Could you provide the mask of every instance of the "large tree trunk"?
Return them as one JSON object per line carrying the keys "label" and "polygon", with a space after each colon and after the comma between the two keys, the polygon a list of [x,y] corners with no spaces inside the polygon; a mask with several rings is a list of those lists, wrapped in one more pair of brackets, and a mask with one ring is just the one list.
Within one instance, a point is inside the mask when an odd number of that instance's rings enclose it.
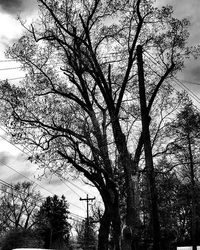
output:
{"label": "large tree trunk", "polygon": [[105,208],[104,213],[101,219],[100,224],[98,240],[98,250],[108,250],[109,242],[109,236],[111,224],[111,218],[109,210],[106,205]]}
{"label": "large tree trunk", "polygon": [[144,140],[145,162],[150,191],[151,209],[151,217],[153,233],[153,249],[156,250],[160,250],[160,230],[159,215],[157,201],[157,193],[155,181],[155,177],[153,161],[152,150],[150,135],[149,126],[149,114],[146,102],[146,96],[144,74],[143,66],[142,51],[142,46],[138,45],[137,50],[138,70],[139,86],[140,104],[141,108],[142,130]]}
{"label": "large tree trunk", "polygon": [[126,189],[126,209],[125,222],[125,226],[122,233],[122,250],[131,250],[134,238],[135,233],[136,235],[137,228],[139,224],[138,214],[136,210],[135,197],[135,191],[134,178],[135,172],[134,167],[134,163],[129,152],[128,152],[126,139],[122,131],[120,126],[119,121],[116,121],[114,127],[114,131],[116,143],[120,157],[120,162],[122,165],[124,170]]}
{"label": "large tree trunk", "polygon": [[134,239],[135,231],[137,231],[138,223],[139,223],[138,214],[136,210],[135,201],[135,196],[134,177],[136,173],[136,171],[134,168],[135,165],[130,153],[129,152],[127,146],[127,142],[124,134],[121,128],[118,117],[115,117],[114,111],[112,115],[112,113],[110,114],[111,116],[113,131],[114,136],[116,145],[119,153],[119,160],[123,168],[124,172],[126,188],[126,206],[125,225],[124,229],[122,233],[122,250],[131,250],[132,246],[132,242]]}
{"label": "large tree trunk", "polygon": [[119,207],[119,202],[118,195],[116,192],[114,201],[112,205],[112,212],[111,210],[112,216],[112,220],[113,236],[113,240],[114,246],[113,250],[121,250],[121,221]]}
{"label": "large tree trunk", "polygon": [[112,232],[113,240],[112,242],[113,250],[121,250],[121,223],[119,207],[119,196],[118,191],[114,182],[113,182],[108,178],[106,181],[106,185],[105,190],[100,190],[102,198],[103,198],[105,208],[103,216],[101,219],[99,233],[99,241],[98,250],[107,250],[109,245],[109,237],[111,232],[111,228],[112,228]]}
{"label": "large tree trunk", "polygon": [[125,224],[126,232],[122,233],[122,239],[123,243],[122,246],[122,250],[131,250],[132,241],[133,239],[133,235],[135,234],[135,230],[137,227],[138,220],[137,219],[137,214],[135,206],[135,193],[133,177],[133,169],[134,163],[129,152],[128,152],[126,139],[123,133],[118,119],[115,116],[113,124],[113,129],[115,140],[118,150],[120,158],[120,163],[121,163],[124,170],[126,189],[126,207]]}

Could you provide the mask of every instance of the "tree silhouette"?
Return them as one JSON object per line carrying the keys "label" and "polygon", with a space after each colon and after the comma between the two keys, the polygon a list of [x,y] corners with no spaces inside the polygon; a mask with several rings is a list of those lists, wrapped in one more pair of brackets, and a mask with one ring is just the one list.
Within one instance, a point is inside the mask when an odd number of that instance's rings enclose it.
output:
{"label": "tree silhouette", "polygon": [[0,208],[1,232],[6,232],[7,230],[24,228],[25,229],[31,229],[34,225],[34,218],[35,214],[38,210],[38,208],[41,203],[42,196],[41,196],[40,192],[36,191],[31,182],[27,182],[18,183],[13,185],[7,186],[2,186],[0,196]]}
{"label": "tree silhouette", "polygon": [[68,205],[66,201],[64,196],[62,196],[59,200],[59,197],[55,195],[52,197],[47,197],[45,201],[42,205],[36,216],[36,228],[39,233],[44,241],[45,242],[44,247],[47,248],[57,248],[61,249],[69,243],[69,236],[70,226],[67,220],[68,216]]}
{"label": "tree silhouette", "polygon": [[200,118],[200,113],[195,108],[190,101],[189,101],[179,113],[177,114],[176,118],[171,127],[172,131],[175,135],[175,139],[171,144],[171,149],[175,155],[176,159],[184,168],[180,171],[184,179],[186,179],[186,183],[188,183],[187,178],[189,181],[190,190],[191,194],[190,196],[191,204],[191,236],[193,249],[196,250],[197,248],[197,200],[198,188],[197,181],[199,160],[200,158],[199,152],[198,145],[200,141],[200,130],[199,126]]}
{"label": "tree silhouette", "polygon": [[[8,51],[8,55],[21,63],[22,67],[27,73],[25,80],[21,82],[19,86],[12,86],[7,82],[3,82],[1,86],[1,98],[3,105],[2,119],[11,133],[14,142],[23,144],[30,148],[33,153],[32,159],[40,162],[43,167],[48,166],[51,170],[61,174],[66,174],[73,169],[86,177],[98,190],[104,203],[105,210],[101,221],[99,233],[99,250],[108,249],[108,239],[111,225],[113,229],[113,236],[115,248],[120,250],[121,237],[128,250],[136,240],[137,229],[140,225],[139,212],[136,205],[137,199],[136,182],[139,170],[139,164],[144,142],[141,131],[140,108],[138,104],[138,77],[136,57],[136,45],[142,46],[142,52],[145,56],[144,71],[145,88],[147,97],[147,112],[148,116],[153,112],[152,108],[159,93],[162,89],[164,83],[175,75],[183,66],[184,58],[189,56],[191,48],[186,47],[189,23],[186,19],[180,20],[173,17],[173,11],[171,7],[155,8],[151,0],[114,1],[88,0],[78,1],[38,0],[41,15],[39,19],[28,27],[22,22],[27,31]],[[120,214],[119,183],[124,178],[125,215],[122,220]],[[154,249],[159,249],[159,222],[154,228]],[[121,233],[122,223],[131,235],[127,238]],[[153,62],[149,55],[154,54]],[[193,47],[193,55],[197,48]]]}

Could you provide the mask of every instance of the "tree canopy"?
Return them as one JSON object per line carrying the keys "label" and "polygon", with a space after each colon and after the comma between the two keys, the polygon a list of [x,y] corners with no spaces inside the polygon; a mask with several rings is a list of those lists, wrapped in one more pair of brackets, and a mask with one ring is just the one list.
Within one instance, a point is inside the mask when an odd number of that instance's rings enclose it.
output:
{"label": "tree canopy", "polygon": [[[164,95],[168,98],[172,92],[170,82],[178,71],[184,67],[184,59],[197,52],[195,47],[189,48],[187,44],[189,21],[185,19],[180,20],[173,17],[173,10],[171,6],[156,8],[151,0],[126,0],[118,1],[84,0],[78,1],[38,0],[40,15],[38,19],[28,26],[21,20],[26,32],[7,52],[8,56],[20,62],[26,73],[26,78],[17,85],[12,85],[6,81],[1,83],[2,118],[14,142],[24,144],[33,151],[32,159],[40,160],[41,165],[59,173],[66,174],[73,170],[85,176],[100,192],[105,208],[104,214],[102,218],[99,236],[99,250],[107,249],[110,226],[112,225],[116,249],[120,249],[121,232],[122,223],[132,236],[124,239],[128,250],[136,239],[136,233],[140,224],[137,206],[137,179],[143,144],[139,101],[138,78],[138,68],[137,51],[138,45],[142,47],[145,88],[147,99],[146,111],[149,118],[149,124],[151,127],[151,118],[156,115],[155,105],[163,101],[160,93],[169,93]],[[125,213],[124,220],[121,220],[120,209],[120,181],[124,178]],[[154,247],[159,250],[159,245]]]}

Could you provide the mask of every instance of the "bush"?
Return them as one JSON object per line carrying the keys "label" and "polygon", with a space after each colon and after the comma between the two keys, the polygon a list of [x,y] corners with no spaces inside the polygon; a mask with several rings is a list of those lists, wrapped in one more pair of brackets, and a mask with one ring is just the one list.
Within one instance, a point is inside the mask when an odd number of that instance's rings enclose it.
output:
{"label": "bush", "polygon": [[17,229],[13,229],[15,230],[10,230],[5,236],[2,241],[2,246],[1,250],[11,250],[15,248],[37,248],[42,247],[44,243],[43,242],[33,230]]}

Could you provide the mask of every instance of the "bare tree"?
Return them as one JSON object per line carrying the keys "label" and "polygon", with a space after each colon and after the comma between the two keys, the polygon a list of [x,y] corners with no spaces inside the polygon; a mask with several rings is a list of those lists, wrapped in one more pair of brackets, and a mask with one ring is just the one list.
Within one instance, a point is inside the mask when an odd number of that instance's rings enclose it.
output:
{"label": "bare tree", "polygon": [[[187,30],[189,23],[186,19],[178,20],[172,16],[172,7],[154,8],[152,0],[112,1],[89,0],[78,1],[38,0],[41,15],[39,19],[28,27],[22,22],[26,30],[24,36],[8,50],[8,55],[12,58],[20,61],[27,74],[25,80],[21,82],[19,86],[12,86],[7,82],[2,82],[1,89],[1,101],[6,103],[3,110],[2,117],[15,142],[24,144],[32,150],[34,159],[38,160],[53,171],[64,174],[73,169],[82,174],[97,188],[101,195],[105,208],[101,221],[99,236],[99,249],[103,250],[108,248],[108,236],[112,224],[115,249],[121,249],[121,240],[123,236],[124,245],[123,249],[130,249],[136,239],[135,235],[139,224],[139,215],[136,206],[135,178],[138,172],[138,167],[144,141],[142,135],[136,140],[131,137],[127,138],[126,131],[131,131],[137,137],[138,131],[133,124],[140,123],[140,109],[138,103],[138,78],[136,56],[136,46],[140,43],[146,56],[153,53],[155,62],[160,66],[156,66],[147,58],[144,66],[147,98],[147,112],[149,116],[157,95],[164,81],[171,78],[176,72],[182,68],[184,59],[192,51],[185,46],[188,35]],[[126,198],[125,231],[121,234],[121,221],[119,205],[119,181],[124,178],[125,185],[124,194]],[[149,75],[149,66],[152,70]]]}
{"label": "bare tree", "polygon": [[1,229],[5,231],[13,229],[28,229],[32,228],[35,222],[34,218],[35,214],[38,210],[38,208],[41,203],[41,197],[40,193],[36,191],[32,184],[29,182],[24,182],[22,183],[18,183],[14,185],[6,186],[2,186],[1,190],[0,199],[0,210],[1,222],[2,226]]}

